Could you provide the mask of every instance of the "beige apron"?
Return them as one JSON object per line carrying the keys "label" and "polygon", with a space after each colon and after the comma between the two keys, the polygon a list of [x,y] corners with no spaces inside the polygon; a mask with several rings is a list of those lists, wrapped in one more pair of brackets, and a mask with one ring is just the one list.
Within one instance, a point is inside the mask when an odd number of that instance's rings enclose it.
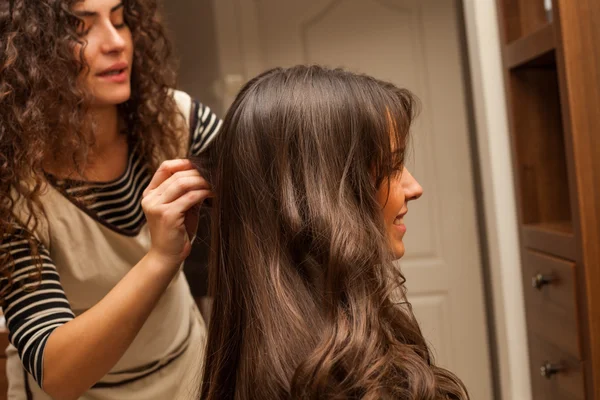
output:
{"label": "beige apron", "polygon": [[[136,337],[119,361],[105,377],[81,398],[85,400],[155,400],[192,398],[198,387],[206,333],[205,323],[197,309],[184,274],[180,271],[170,284]],[[48,216],[34,233],[49,251],[59,273],[62,285],[75,315],[79,315],[99,302],[149,250],[150,234],[146,224],[136,236],[128,236],[110,229],[79,208],[49,184],[48,190],[40,198]],[[9,383],[8,400],[43,400],[50,399],[30,376],[25,377],[24,370],[15,348],[11,344],[7,349],[7,375]],[[180,157],[186,157],[189,141],[189,124],[191,99],[181,91],[173,93],[183,114],[184,124],[180,130],[182,134]]]}

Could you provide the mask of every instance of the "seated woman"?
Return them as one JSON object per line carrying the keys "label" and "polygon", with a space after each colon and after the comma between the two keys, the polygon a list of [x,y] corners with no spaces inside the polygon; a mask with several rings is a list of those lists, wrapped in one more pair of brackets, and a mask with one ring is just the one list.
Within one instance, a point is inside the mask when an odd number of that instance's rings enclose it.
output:
{"label": "seated woman", "polygon": [[220,136],[216,140],[210,161],[195,160],[213,187],[212,244],[213,254],[208,285],[214,299],[200,399],[210,400],[237,399],[468,399],[465,387],[455,375],[433,363],[429,349],[405,296],[404,279],[394,262],[404,255],[405,216],[408,202],[421,197],[422,189],[403,164],[416,102],[410,92],[367,76],[315,66],[299,66],[287,69],[272,69],[249,82],[241,91],[226,116]]}

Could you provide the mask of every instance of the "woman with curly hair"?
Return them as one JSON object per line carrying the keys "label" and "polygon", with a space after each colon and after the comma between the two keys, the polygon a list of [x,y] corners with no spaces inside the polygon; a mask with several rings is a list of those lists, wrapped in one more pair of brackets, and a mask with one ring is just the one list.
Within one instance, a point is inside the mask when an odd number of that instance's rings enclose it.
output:
{"label": "woman with curly hair", "polygon": [[0,0],[0,297],[9,332],[7,371],[10,399],[172,399],[184,380],[201,354],[206,329],[180,268],[191,247],[198,206],[210,194],[207,183],[185,158],[201,154],[219,129],[221,121],[206,107],[174,89],[174,72],[168,65],[170,47],[156,12],[156,0]]}
{"label": "woman with curly hair", "polygon": [[462,383],[453,373],[436,366],[405,296],[404,278],[393,262],[404,255],[405,216],[409,202],[420,197],[423,190],[403,164],[416,102],[410,92],[367,76],[315,66],[270,70],[246,84],[229,110],[209,158],[195,162],[211,184],[215,195],[212,211],[212,258],[209,270],[209,289],[214,301],[207,345],[201,400],[361,399],[420,400],[469,399]]}

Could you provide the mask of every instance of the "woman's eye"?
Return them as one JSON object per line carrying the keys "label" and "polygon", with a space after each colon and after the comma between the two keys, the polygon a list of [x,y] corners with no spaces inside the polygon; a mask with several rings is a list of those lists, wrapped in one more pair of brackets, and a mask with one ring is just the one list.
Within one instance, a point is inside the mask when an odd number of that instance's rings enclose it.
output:
{"label": "woman's eye", "polygon": [[77,22],[77,23],[75,31],[80,37],[85,36],[90,32],[91,27],[86,25],[87,24],[83,21],[81,20]]}
{"label": "woman's eye", "polygon": [[113,24],[113,26],[117,29],[122,29],[126,27],[128,25],[124,22],[117,24]]}

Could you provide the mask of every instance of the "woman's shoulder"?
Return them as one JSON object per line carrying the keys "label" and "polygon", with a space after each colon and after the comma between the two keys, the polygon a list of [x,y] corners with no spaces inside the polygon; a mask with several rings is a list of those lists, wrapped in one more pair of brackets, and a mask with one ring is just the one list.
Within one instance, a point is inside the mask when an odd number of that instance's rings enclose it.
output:
{"label": "woman's shoulder", "polygon": [[201,153],[216,136],[220,129],[222,122],[220,118],[211,110],[209,106],[194,98],[184,91],[173,89],[172,95],[176,102],[185,122],[185,126],[188,134],[187,142],[188,155],[197,155]]}
{"label": "woman's shoulder", "polygon": [[183,113],[186,118],[186,121],[189,121],[190,114],[194,101],[190,95],[184,91],[176,89],[171,89],[171,94],[175,101],[179,109],[179,111]]}

